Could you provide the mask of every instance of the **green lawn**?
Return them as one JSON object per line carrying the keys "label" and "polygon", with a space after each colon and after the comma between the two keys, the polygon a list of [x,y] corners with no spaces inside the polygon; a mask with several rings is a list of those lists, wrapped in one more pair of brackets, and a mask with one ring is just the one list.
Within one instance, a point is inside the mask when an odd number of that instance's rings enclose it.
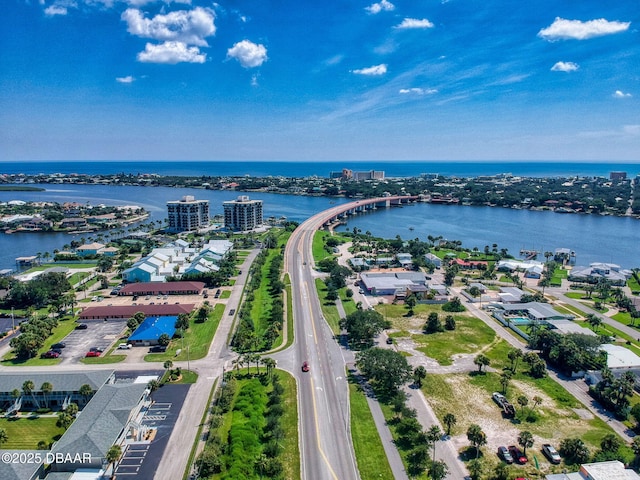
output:
{"label": "green lawn", "polygon": [[393,474],[390,467],[366,398],[363,392],[350,376],[349,386],[351,421],[351,433],[359,472],[362,480],[373,480],[384,479],[393,480]]}
{"label": "green lawn", "polygon": [[312,248],[313,259],[316,264],[325,258],[333,256],[333,254],[329,252],[325,249],[324,239],[331,236],[330,232],[322,230],[316,232],[313,239]]}
{"label": "green lawn", "polygon": [[[153,353],[149,354],[144,357],[145,361],[163,362],[167,360],[178,361],[194,360],[204,358],[208,352],[211,342],[224,311],[224,305],[220,304],[216,304],[209,316],[208,320],[202,323],[196,323],[192,318],[190,321],[190,327],[185,333],[184,339],[173,339],[165,353]],[[180,355],[176,355],[177,350],[181,349]]]}
{"label": "green lawn", "polygon": [[86,357],[81,359],[80,362],[86,364],[106,364],[122,362],[126,359],[126,355],[104,355],[106,356],[94,357]]}
{"label": "green lawn", "polygon": [[231,291],[229,290],[222,290],[219,298],[222,299],[228,299],[231,295]]}
{"label": "green lawn", "polygon": [[640,285],[636,279],[632,276],[627,282],[628,287],[629,287],[632,292],[640,292]]}
{"label": "green lawn", "polygon": [[336,305],[332,303],[330,305],[326,300],[327,289],[322,279],[316,278],[315,282],[323,314],[330,327],[334,334],[338,334],[340,331],[339,325],[340,317]]}
{"label": "green lawn", "polygon": [[161,382],[164,382],[172,384],[193,384],[197,382],[198,376],[196,372],[189,370],[181,369],[181,376],[179,380],[175,381],[168,381],[168,370],[166,371],[161,380]]}
{"label": "green lawn", "polygon": [[[49,417],[41,417],[35,416],[26,416],[6,418],[0,418],[0,428],[4,429],[7,433],[8,441],[2,445],[2,449],[33,450],[37,449],[38,442],[44,441],[49,445],[53,442],[58,440],[65,430],[56,426],[57,416]],[[43,451],[43,455],[47,452]]]}
{"label": "green lawn", "polygon": [[[418,350],[427,356],[436,360],[441,365],[452,365],[452,356],[456,354],[471,354],[479,351],[479,349],[486,345],[491,345],[496,339],[495,331],[478,319],[462,315],[454,315],[456,322],[456,329],[452,331],[446,331],[429,334],[415,334],[411,336],[416,344]],[[445,314],[441,312],[440,317],[443,323]]]}
{"label": "green lawn", "polygon": [[293,376],[284,371],[275,369],[274,374],[278,376],[285,390],[283,396],[284,400],[283,405],[284,409],[284,413],[281,419],[281,425],[285,433],[282,443],[283,449],[281,456],[285,471],[284,478],[294,480],[300,480],[300,455],[298,439],[298,420],[297,389],[296,382]]}
{"label": "green lawn", "polygon": [[21,366],[45,366],[58,364],[61,359],[46,359],[40,358],[40,354],[47,352],[53,344],[62,341],[70,332],[74,330],[76,324],[72,318],[66,317],[67,319],[58,321],[58,326],[54,328],[51,336],[46,339],[43,346],[39,351],[37,356],[27,360],[16,359],[12,351],[8,352],[3,358],[2,363],[6,365]]}

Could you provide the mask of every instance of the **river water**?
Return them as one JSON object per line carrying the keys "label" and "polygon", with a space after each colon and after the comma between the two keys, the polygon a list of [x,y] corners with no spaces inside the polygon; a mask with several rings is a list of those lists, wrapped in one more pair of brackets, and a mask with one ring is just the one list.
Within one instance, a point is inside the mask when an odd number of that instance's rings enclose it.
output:
{"label": "river water", "polygon": [[[625,217],[567,214],[487,207],[453,206],[425,204],[415,205],[379,210],[349,218],[347,226],[338,230],[357,228],[381,237],[392,238],[399,234],[403,239],[419,238],[426,241],[428,235],[463,241],[464,246],[470,248],[477,247],[482,251],[486,245],[498,244],[498,248],[506,248],[516,257],[521,249],[533,249],[543,252],[566,247],[576,252],[578,264],[585,265],[592,262],[616,263],[626,268],[640,267],[640,221]],[[166,216],[166,202],[190,195],[210,201],[211,215],[223,213],[222,202],[236,198],[241,192],[180,188],[88,185],[39,185],[47,190],[42,192],[0,192],[0,202],[13,200],[62,202],[71,201],[94,204],[121,205],[140,205],[151,213],[150,220],[164,220]],[[15,268],[15,258],[60,249],[75,237],[65,233],[18,233],[9,235],[0,234],[0,268]],[[256,193],[250,192],[250,198],[264,200],[264,216],[286,217],[291,220],[302,221],[334,204],[346,203],[348,199]]]}

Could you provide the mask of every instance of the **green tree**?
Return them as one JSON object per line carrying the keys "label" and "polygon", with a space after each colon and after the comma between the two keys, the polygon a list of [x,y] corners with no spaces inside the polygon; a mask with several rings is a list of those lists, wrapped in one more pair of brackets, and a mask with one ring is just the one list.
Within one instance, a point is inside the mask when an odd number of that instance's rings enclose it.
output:
{"label": "green tree", "polygon": [[105,458],[109,468],[109,466],[113,465],[112,474],[113,479],[115,471],[116,470],[118,461],[122,455],[122,449],[120,445],[113,445],[108,450]]}
{"label": "green tree", "polygon": [[421,365],[417,367],[416,367],[413,372],[413,377],[415,385],[419,388],[422,386],[422,382],[426,377],[427,373],[425,368]]}
{"label": "green tree", "polygon": [[483,354],[478,354],[474,359],[474,364],[479,367],[478,368],[478,372],[482,372],[482,368],[490,365],[490,360],[487,356]]}
{"label": "green tree", "polygon": [[467,433],[467,437],[476,451],[476,459],[478,458],[480,451],[480,447],[487,443],[486,435],[478,424],[471,424],[468,428]]}
{"label": "green tree", "polygon": [[443,423],[445,424],[447,431],[447,436],[450,436],[452,427],[456,426],[457,420],[453,413],[446,413],[443,418]]}
{"label": "green tree", "polygon": [[154,379],[155,380],[150,380],[147,385],[147,387],[151,392],[155,392],[160,386],[160,382],[159,381]]}
{"label": "green tree", "polygon": [[4,428],[0,428],[0,446],[5,443],[9,440],[6,430]]}
{"label": "green tree", "polygon": [[507,395],[506,394],[508,386],[513,375],[511,371],[507,369],[502,372],[500,379],[500,382],[503,389],[503,394]]}
{"label": "green tree", "polygon": [[582,439],[578,438],[568,438],[560,441],[559,451],[565,459],[565,462],[570,465],[586,463],[590,459],[591,455],[588,448]]}
{"label": "green tree", "polygon": [[517,372],[517,368],[519,360],[523,358],[523,351],[518,348],[514,348],[510,349],[507,355],[511,363],[511,370],[515,373]]}
{"label": "green tree", "polygon": [[532,433],[528,431],[521,431],[518,436],[517,440],[519,445],[523,448],[523,454],[526,456],[527,447],[528,448],[532,447],[534,443],[534,439]]}
{"label": "green tree", "polygon": [[358,310],[348,315],[340,321],[340,327],[347,330],[349,342],[354,348],[365,348],[371,346],[376,335],[380,333],[383,329],[388,328],[389,324],[380,313],[374,310]]}
{"label": "green tree", "polygon": [[47,395],[51,393],[53,390],[53,385],[49,382],[44,382],[41,386],[40,390],[42,391],[45,402],[45,405],[48,409],[48,400]]}
{"label": "green tree", "polygon": [[484,468],[482,463],[478,458],[470,460],[467,464],[467,468],[469,472],[471,480],[480,480],[483,473]]}
{"label": "green tree", "polygon": [[27,380],[23,382],[22,389],[24,395],[31,396],[33,403],[36,407],[36,408],[40,408],[40,405],[35,396],[34,392],[35,388],[35,383],[31,380]]}
{"label": "green tree", "polygon": [[520,406],[523,411],[524,411],[524,408],[528,405],[529,401],[529,400],[525,395],[521,395],[517,397],[517,402]]}
{"label": "green tree", "polygon": [[444,480],[446,477],[449,471],[447,464],[443,461],[434,461],[428,469],[428,473],[431,479],[432,480]]}
{"label": "green tree", "polygon": [[170,342],[170,338],[168,334],[164,333],[160,335],[158,339],[158,344],[162,346],[168,346]]}
{"label": "green tree", "polygon": [[385,395],[390,395],[396,392],[400,386],[409,380],[411,376],[412,370],[404,356],[394,350],[388,349],[381,349],[375,347],[356,353],[356,363],[358,367],[369,380],[377,391]]}
{"label": "green tree", "polygon": [[445,329],[451,331],[455,330],[456,326],[456,322],[454,316],[452,315],[448,315],[445,317],[445,321],[444,325]]}
{"label": "green tree", "polygon": [[426,323],[424,327],[424,333],[430,334],[439,332],[443,331],[443,328],[437,312],[430,312]]}
{"label": "green tree", "polygon": [[93,394],[94,392],[92,388],[89,384],[84,384],[80,386],[79,393],[83,398],[86,405]]}
{"label": "green tree", "polygon": [[67,413],[63,411],[58,413],[58,419],[56,423],[56,426],[65,430],[66,430],[70,427],[73,422],[73,417]]}
{"label": "green tree", "polygon": [[414,309],[417,304],[417,299],[415,295],[414,294],[410,294],[405,298],[404,303],[408,310],[408,315],[413,317],[414,313]]}

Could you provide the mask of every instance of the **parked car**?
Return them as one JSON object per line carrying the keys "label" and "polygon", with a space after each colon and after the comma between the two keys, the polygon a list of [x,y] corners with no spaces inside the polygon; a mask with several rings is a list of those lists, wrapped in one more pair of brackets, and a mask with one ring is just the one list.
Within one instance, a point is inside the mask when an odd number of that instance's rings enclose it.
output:
{"label": "parked car", "polygon": [[92,347],[88,350],[91,352],[95,352],[102,353],[104,350],[102,348],[98,347]]}
{"label": "parked car", "polygon": [[529,461],[528,460],[527,458],[518,447],[514,445],[508,446],[508,450],[512,457],[515,462],[519,464],[525,464]]}
{"label": "parked car", "polygon": [[84,323],[79,323],[75,328],[79,330],[86,329],[88,328],[88,325]]}
{"label": "parked car", "polygon": [[42,358],[57,358],[61,355],[60,354],[54,351],[50,350],[51,351],[48,351],[43,354],[42,353]]}
{"label": "parked car", "polygon": [[150,348],[150,352],[156,353],[165,352],[167,348],[166,346],[160,345],[155,345]]}
{"label": "parked car", "polygon": [[235,314],[235,309],[231,309],[229,312],[229,316],[231,316]]}
{"label": "parked car", "polygon": [[51,348],[50,351],[53,352],[57,353],[58,355],[62,355],[62,350],[58,348]]}
{"label": "parked car", "polygon": [[118,345],[118,349],[131,349],[132,347],[132,345],[127,343],[121,343]]}
{"label": "parked car", "polygon": [[304,361],[301,368],[303,372],[308,372],[310,369],[308,362]]}
{"label": "parked car", "polygon": [[100,357],[101,352],[93,351],[88,351],[85,356],[86,357]]}
{"label": "parked car", "polygon": [[393,343],[393,339],[391,337],[387,337],[386,342],[387,344],[392,345]]}
{"label": "parked car", "polygon": [[67,345],[63,342],[59,342],[52,345],[51,349],[59,349],[67,347],[65,346]]}
{"label": "parked car", "polygon": [[543,453],[551,463],[556,464],[562,463],[561,462],[561,456],[553,446],[549,444],[543,444],[542,447],[542,451]]}
{"label": "parked car", "polygon": [[504,446],[499,446],[497,451],[498,455],[504,462],[508,464],[512,464],[514,460],[513,459],[513,458],[506,447]]}

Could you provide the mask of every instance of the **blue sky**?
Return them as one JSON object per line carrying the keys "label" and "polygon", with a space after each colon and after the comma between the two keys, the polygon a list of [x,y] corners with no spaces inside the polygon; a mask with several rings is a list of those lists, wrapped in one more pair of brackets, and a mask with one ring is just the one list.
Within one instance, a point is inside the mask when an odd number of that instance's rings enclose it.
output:
{"label": "blue sky", "polygon": [[4,0],[0,38],[0,160],[419,160],[639,160],[640,152],[640,9],[637,0],[601,1],[541,0],[534,2],[460,0],[302,1],[280,0],[211,1],[189,0]]}

